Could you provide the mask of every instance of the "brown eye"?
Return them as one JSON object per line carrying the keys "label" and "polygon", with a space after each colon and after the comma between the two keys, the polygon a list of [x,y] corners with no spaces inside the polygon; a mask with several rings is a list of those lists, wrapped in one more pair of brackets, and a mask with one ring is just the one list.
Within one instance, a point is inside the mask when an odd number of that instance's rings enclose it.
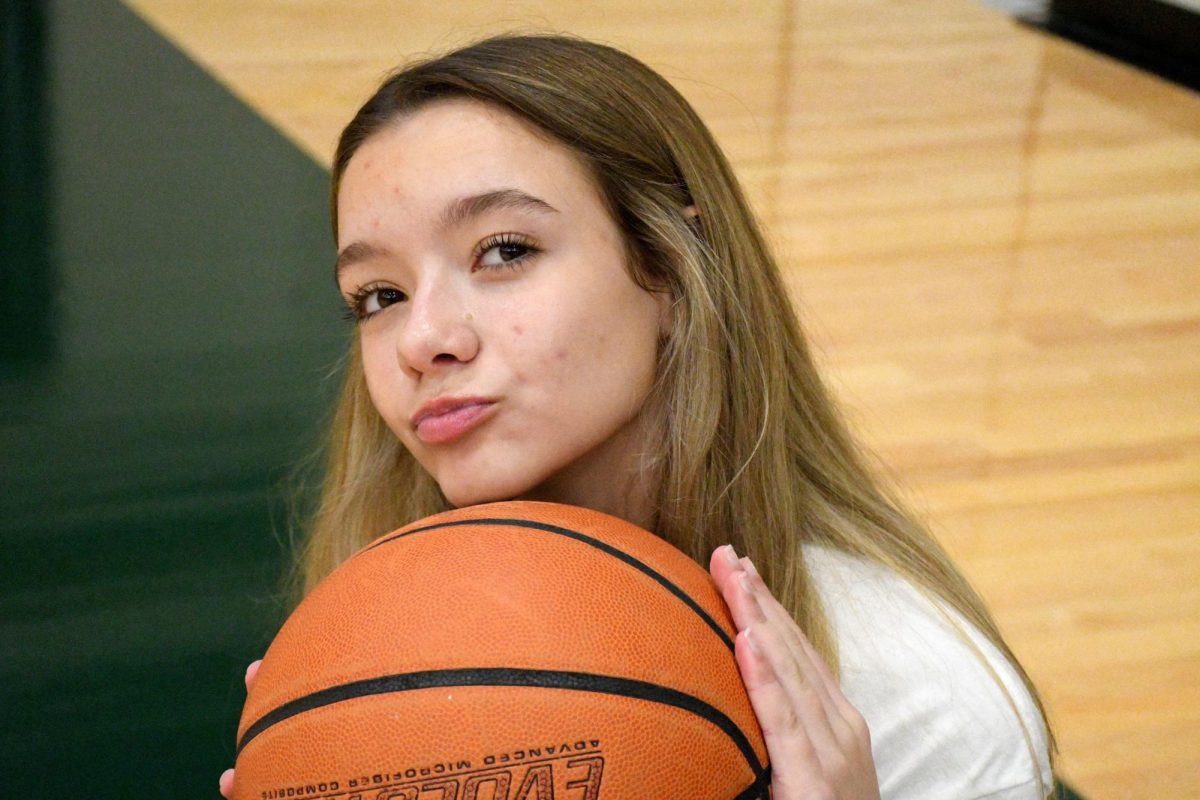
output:
{"label": "brown eye", "polygon": [[516,234],[503,234],[490,238],[481,244],[478,250],[479,254],[474,269],[481,270],[505,267],[513,269],[539,250]]}
{"label": "brown eye", "polygon": [[393,304],[401,302],[406,298],[403,292],[395,289],[381,289],[374,292],[367,297],[367,306],[365,310],[371,313]]}
{"label": "brown eye", "polygon": [[351,317],[360,321],[365,320],[387,307],[394,304],[403,302],[407,299],[407,295],[398,289],[385,287],[373,288],[368,287],[355,294],[349,301]]}

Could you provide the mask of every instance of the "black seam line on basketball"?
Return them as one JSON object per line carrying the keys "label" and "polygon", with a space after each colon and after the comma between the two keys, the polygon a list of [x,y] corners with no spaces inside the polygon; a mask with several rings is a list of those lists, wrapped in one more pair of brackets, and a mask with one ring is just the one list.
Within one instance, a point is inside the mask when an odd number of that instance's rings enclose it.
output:
{"label": "black seam line on basketball", "polygon": [[433,530],[464,525],[508,525],[534,529],[557,534],[588,544],[627,563],[652,578],[682,601],[716,633],[731,653],[735,652],[734,642],[713,618],[706,612],[685,592],[664,576],[632,556],[606,543],[576,531],[548,524],[513,518],[463,520],[435,524],[396,534],[376,542],[365,549],[369,550],[411,535]]}
{"label": "black seam line on basketball", "polygon": [[771,781],[771,766],[769,763],[757,772],[755,779],[752,784],[736,796],[733,800],[769,800],[770,796],[769,792]]}
{"label": "black seam line on basketball", "polygon": [[758,777],[763,768],[752,746],[738,726],[723,712],[695,696],[656,684],[620,677],[578,672],[508,668],[501,667],[436,670],[397,674],[355,681],[327,688],[290,701],[267,713],[248,728],[237,748],[235,760],[250,741],[272,726],[304,712],[336,703],[367,696],[432,688],[471,686],[513,686],[572,690],[630,697],[680,708],[704,719],[720,728],[740,750],[752,772]]}

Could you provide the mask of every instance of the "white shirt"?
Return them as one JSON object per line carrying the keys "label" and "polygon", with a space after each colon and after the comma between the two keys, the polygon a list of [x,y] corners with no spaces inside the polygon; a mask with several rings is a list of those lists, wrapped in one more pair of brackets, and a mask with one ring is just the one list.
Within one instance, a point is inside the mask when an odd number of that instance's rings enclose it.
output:
{"label": "white shirt", "polygon": [[[939,604],[967,633],[1010,693],[1030,735],[1038,763],[1036,769],[1012,707],[985,666],[933,604],[909,582],[885,567],[826,547],[805,544],[804,556],[838,643],[843,693],[865,718],[872,737],[872,748],[883,800],[1043,800],[1053,787],[1047,752],[1047,735],[1041,716],[1019,677],[998,650],[971,624],[939,600]],[[1039,794],[1036,772],[1040,771],[1044,790]]]}

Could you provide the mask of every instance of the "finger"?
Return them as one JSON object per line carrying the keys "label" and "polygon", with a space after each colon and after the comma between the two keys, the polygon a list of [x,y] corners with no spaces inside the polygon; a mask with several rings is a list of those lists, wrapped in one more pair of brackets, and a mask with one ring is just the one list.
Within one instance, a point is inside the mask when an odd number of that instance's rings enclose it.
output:
{"label": "finger", "polygon": [[[798,630],[793,618],[776,599],[761,577],[752,561],[749,557],[741,557],[738,562],[742,567],[748,587],[754,596],[761,611],[764,619],[768,620],[782,631],[789,627],[794,627]],[[795,649],[791,642],[787,644]]]}
{"label": "finger", "polygon": [[743,558],[750,585],[754,592],[756,601],[764,616],[781,634],[798,667],[798,678],[807,684],[811,684],[832,707],[832,703],[827,682],[815,663],[816,653],[791,614],[774,596],[766,585],[749,559]]}
{"label": "finger", "polygon": [[[787,629],[765,618],[761,623],[751,626],[752,642],[757,642],[759,653],[769,665],[786,701],[823,762],[837,754],[839,737],[831,722],[824,690],[814,680],[814,676],[806,674],[807,665],[797,660],[794,651],[787,641]],[[794,621],[788,619],[783,622],[789,628],[798,629]]]}
{"label": "finger", "polygon": [[[828,682],[818,669],[816,653],[791,615],[773,596],[750,559],[743,557],[737,561],[742,570],[725,573],[723,593],[739,630],[765,622],[774,636],[759,636],[779,643],[768,651],[781,687],[796,707],[809,706],[810,734],[822,753],[828,754],[836,750],[836,741],[846,742],[856,739],[856,729],[849,720],[858,713],[841,694],[830,673]],[[721,559],[727,565],[733,555],[732,547],[725,553],[714,553],[714,561]]]}
{"label": "finger", "polygon": [[[844,785],[839,776],[850,774],[874,777],[874,769],[869,730],[865,720],[844,695],[832,672],[786,609],[776,600],[748,559],[740,559],[745,569],[743,576],[753,589],[756,607],[762,612],[765,623],[751,627],[747,632],[759,645],[758,650],[766,657],[784,696],[790,701],[800,732],[807,740],[821,766],[820,772],[806,771],[803,775],[804,791],[816,788],[811,779],[819,774],[833,780],[833,785]],[[877,786],[873,792],[863,796],[878,797]],[[782,788],[773,795],[783,800]],[[786,716],[786,703],[778,711]],[[787,749],[786,743],[776,749]],[[772,755],[772,764],[779,764]]]}
{"label": "finger", "polygon": [[[837,749],[837,734],[831,724],[826,705],[829,701],[818,676],[806,672],[811,668],[801,649],[788,639],[801,635],[795,622],[770,594],[759,576],[744,570],[732,574],[726,582],[736,588],[731,608],[734,614],[741,617],[743,630],[753,630],[756,634],[752,640],[758,643],[757,652],[769,667],[779,694],[778,700],[784,703],[804,725],[806,735],[819,754],[827,760]],[[765,612],[768,605],[775,609],[770,616]]]}
{"label": "finger", "polygon": [[[224,771],[221,775],[219,781],[219,786],[220,794],[226,798],[230,798],[232,794],[234,777],[234,769],[231,768]],[[247,691],[249,692],[253,684],[263,660],[259,659],[250,663],[246,670],[244,679]]]}
{"label": "finger", "polygon": [[[764,617],[779,635],[790,658],[775,664],[785,688],[797,703],[810,701],[806,694],[814,694],[820,705],[819,716],[823,726],[832,736],[844,741],[853,736],[853,731],[847,723],[847,715],[857,713],[842,696],[837,683],[789,612],[774,597],[748,558],[743,558],[749,582]],[[839,696],[845,705],[838,704]]]}
{"label": "finger", "polygon": [[852,733],[859,739],[866,743],[869,749],[869,734],[865,721],[858,709],[853,706],[842,690],[839,682],[826,662],[815,650],[810,641],[805,637],[801,636],[801,642],[826,688],[839,716],[844,720]]}
{"label": "finger", "polygon": [[849,761],[863,765],[865,771],[873,773],[874,763],[870,730],[865,718],[857,708],[846,697],[828,665],[815,650],[809,640],[802,636],[801,641],[806,650],[811,661],[826,687],[833,706],[828,715],[836,735]]}
{"label": "finger", "polygon": [[805,776],[821,774],[821,763],[813,742],[807,734],[799,713],[775,672],[765,648],[768,644],[758,635],[763,631],[756,629],[745,629],[739,633],[735,641],[735,656],[753,708],[763,734],[772,768],[772,796],[781,799],[800,796]]}
{"label": "finger", "polygon": [[262,663],[261,659],[251,662],[248,666],[245,675],[245,683],[247,691],[249,691],[260,667]]}
{"label": "finger", "polygon": [[801,661],[806,659],[803,649],[798,641],[803,635],[791,614],[774,596],[759,574],[752,561],[746,556],[739,560],[747,573],[749,582],[765,618],[782,631],[787,633],[786,642],[796,658]]}
{"label": "finger", "polygon": [[751,586],[765,617],[781,630],[788,633],[787,643],[797,660],[804,660],[804,652],[798,641],[803,635],[790,612],[779,602],[759,574],[751,559],[744,557],[739,560],[748,576]]}
{"label": "finger", "polygon": [[837,679],[788,612],[774,597],[758,575],[751,562],[748,567],[757,602],[763,613],[783,634],[794,659],[796,670],[795,681],[785,681],[784,686],[790,689],[799,703],[799,696],[809,690],[815,692],[821,703],[825,729],[829,730],[829,735],[841,743],[842,748],[851,747],[861,752],[870,752],[870,735],[865,719],[844,694]]}
{"label": "finger", "polygon": [[722,595],[730,610],[731,615],[738,630],[742,630],[752,625],[766,623],[767,619],[758,603],[755,592],[746,572],[740,570],[731,573],[726,577],[725,582],[721,587]]}
{"label": "finger", "polygon": [[741,630],[753,621],[762,619],[761,610],[756,607],[753,601],[753,593],[745,593],[738,583],[738,577],[744,575],[744,569],[731,545],[724,545],[715,550],[710,559],[710,569],[714,582],[721,593],[726,605],[729,609],[737,630]]}
{"label": "finger", "polygon": [[719,587],[725,583],[731,573],[743,569],[741,564],[732,545],[727,544],[715,549],[710,559],[710,571],[713,577],[715,584]]}

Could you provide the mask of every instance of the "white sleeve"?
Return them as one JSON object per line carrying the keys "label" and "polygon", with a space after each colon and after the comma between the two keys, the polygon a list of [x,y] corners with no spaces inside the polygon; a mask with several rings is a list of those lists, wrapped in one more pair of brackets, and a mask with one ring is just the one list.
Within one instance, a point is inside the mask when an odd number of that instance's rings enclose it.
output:
{"label": "white sleeve", "polygon": [[[805,546],[804,555],[838,644],[843,692],[868,722],[882,797],[886,800],[1042,800],[1052,789],[1045,725],[1027,690],[1007,660],[974,626],[940,602],[937,607],[902,577],[879,565],[825,547]],[[984,656],[986,666],[949,621],[953,620]],[[998,686],[988,667],[995,672],[1010,697]],[[1027,745],[1021,722],[1031,738]]]}

